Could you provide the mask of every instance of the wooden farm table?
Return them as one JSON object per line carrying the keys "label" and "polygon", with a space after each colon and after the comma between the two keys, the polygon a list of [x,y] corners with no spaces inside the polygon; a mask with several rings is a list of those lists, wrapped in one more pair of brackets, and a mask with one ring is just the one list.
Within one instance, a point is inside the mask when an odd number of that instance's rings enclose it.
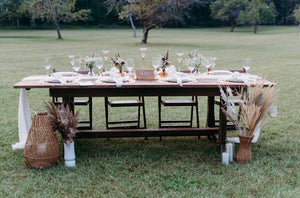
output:
{"label": "wooden farm table", "polygon": [[[62,85],[59,83],[51,83],[41,82],[37,76],[30,76],[14,85],[14,88],[28,89],[39,88],[49,89],[50,96],[59,97],[63,98],[64,103],[71,104],[75,97],[107,97],[146,96],[208,96],[207,111],[207,123],[205,128],[173,128],[151,129],[112,129],[82,130],[77,133],[77,138],[96,138],[119,137],[143,137],[166,136],[209,136],[216,135],[219,137],[220,153],[224,150],[226,135],[226,119],[220,107],[219,111],[220,121],[219,127],[214,127],[214,118],[213,114],[214,110],[214,97],[221,95],[219,89],[220,83],[217,78],[200,78],[194,81],[179,86],[179,84],[175,83],[162,82],[157,80],[147,81],[137,81],[130,83],[125,83],[120,87],[116,87],[115,83],[105,83],[96,81],[94,84],[81,86],[77,83],[69,83]],[[247,85],[243,83],[231,83],[227,82],[226,85],[232,88],[240,88]],[[265,81],[265,86],[272,85],[270,81]]]}

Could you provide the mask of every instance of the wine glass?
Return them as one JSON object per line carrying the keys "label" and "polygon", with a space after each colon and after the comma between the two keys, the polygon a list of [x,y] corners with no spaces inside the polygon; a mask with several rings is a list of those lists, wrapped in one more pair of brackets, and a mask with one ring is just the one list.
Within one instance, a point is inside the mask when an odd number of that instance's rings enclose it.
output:
{"label": "wine glass", "polygon": [[79,71],[81,66],[81,62],[80,59],[73,59],[73,62],[72,67],[75,72],[78,73],[78,71]]}
{"label": "wine glass", "polygon": [[247,72],[250,68],[250,64],[251,60],[252,59],[246,58],[245,57],[243,67],[246,72],[247,74]]}
{"label": "wine glass", "polygon": [[152,60],[152,65],[154,68],[154,72],[157,73],[157,68],[159,67],[160,63],[160,57],[153,57]]}
{"label": "wine glass", "polygon": [[126,65],[127,68],[129,72],[130,74],[134,68],[134,60],[132,58],[129,58],[128,60],[127,58]]}
{"label": "wine glass", "polygon": [[[102,52],[104,56],[104,61],[107,62],[109,57],[110,50],[102,50]],[[109,68],[106,68],[109,66],[105,66],[105,70]]]}
{"label": "wine glass", "polygon": [[50,58],[46,57],[48,58],[44,58],[44,67],[46,68],[47,72],[47,77],[49,74],[49,69],[50,69],[52,65],[50,63]]}
{"label": "wine glass", "polygon": [[182,56],[183,58],[184,53],[176,53],[177,60],[179,64],[179,67],[178,71],[180,72],[181,69],[180,68],[182,60]]}
{"label": "wine glass", "polygon": [[190,71],[192,75],[192,71],[194,70],[194,67],[191,59],[186,59],[185,62],[186,65],[189,70],[190,70]]}
{"label": "wine glass", "polygon": [[103,63],[103,58],[102,57],[98,57],[96,60],[96,66],[99,70],[99,77],[101,74],[101,68],[102,68],[104,64]]}
{"label": "wine glass", "polygon": [[143,60],[142,64],[142,68],[144,68],[144,60],[146,53],[147,48],[139,48],[140,52],[141,52],[141,56]]}

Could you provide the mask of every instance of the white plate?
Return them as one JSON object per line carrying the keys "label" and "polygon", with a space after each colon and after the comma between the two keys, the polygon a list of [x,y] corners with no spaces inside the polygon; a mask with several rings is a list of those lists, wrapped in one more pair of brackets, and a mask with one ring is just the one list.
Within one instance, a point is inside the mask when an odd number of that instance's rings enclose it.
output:
{"label": "white plate", "polygon": [[47,82],[50,83],[60,83],[59,79],[48,79]]}
{"label": "white plate", "polygon": [[57,72],[53,74],[59,74],[63,76],[73,76],[74,74],[74,72]]}
{"label": "white plate", "polygon": [[229,79],[226,81],[230,82],[237,83],[244,83],[244,81],[240,79]]}
{"label": "white plate", "polygon": [[[176,83],[179,81],[175,78],[167,78],[166,81],[169,82]],[[188,79],[182,79],[182,83],[186,83],[191,81]]]}
{"label": "white plate", "polygon": [[97,77],[89,76],[85,76],[87,77],[80,77],[80,80],[83,81],[92,81],[97,80]]}
{"label": "white plate", "polygon": [[89,81],[80,81],[77,83],[81,86],[85,86],[94,85],[94,83]]}
{"label": "white plate", "polygon": [[233,73],[227,70],[213,70],[215,71],[210,71],[209,74],[218,75],[229,75]]}

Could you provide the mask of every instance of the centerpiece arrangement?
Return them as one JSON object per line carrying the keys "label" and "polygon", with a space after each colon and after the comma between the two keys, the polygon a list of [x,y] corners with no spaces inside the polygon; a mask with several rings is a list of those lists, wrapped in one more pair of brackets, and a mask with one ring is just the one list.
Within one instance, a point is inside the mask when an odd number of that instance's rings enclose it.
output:
{"label": "centerpiece arrangement", "polygon": [[85,67],[89,68],[89,75],[92,76],[94,75],[93,70],[93,69],[95,66],[97,58],[95,56],[95,51],[94,51],[92,56],[91,57],[87,57],[84,59],[82,59],[82,61]]}
{"label": "centerpiece arrangement", "polygon": [[[249,95],[246,99],[242,99],[241,94],[237,93],[239,97],[240,116],[240,120],[236,119],[239,113],[236,108],[233,100],[230,99],[234,97],[234,91],[229,88],[220,88],[221,97],[224,102],[221,108],[223,112],[227,117],[236,127],[239,132],[238,136],[240,140],[240,146],[239,150],[237,154],[237,163],[244,163],[252,159],[251,146],[251,142],[254,136],[253,134],[256,128],[260,123],[265,115],[268,114],[272,117],[275,117],[277,114],[277,107],[272,106],[275,101],[276,94],[274,90],[275,86],[264,88],[264,81],[257,84]],[[226,95],[224,91],[224,90],[226,90]]]}
{"label": "centerpiece arrangement", "polygon": [[56,107],[53,102],[48,102],[46,104],[48,120],[51,127],[55,132],[58,131],[61,135],[64,145],[64,151],[65,165],[71,167],[75,166],[75,160],[74,141],[75,135],[77,131],[78,122],[79,118],[79,111],[78,109],[74,115],[73,113],[69,107],[70,106],[59,105],[61,106]]}
{"label": "centerpiece arrangement", "polygon": [[204,56],[197,51],[199,50],[195,50],[189,53],[190,60],[190,64],[194,67],[195,71],[195,75],[196,75],[200,74],[200,70],[199,72],[201,66],[204,66],[209,64],[210,63],[209,59]]}
{"label": "centerpiece arrangement", "polygon": [[119,72],[123,78],[124,75],[125,77],[125,73],[123,73],[123,66],[125,65],[125,61],[121,58],[120,57],[119,53],[118,53],[114,56],[116,56],[116,60],[114,60],[111,56],[110,58],[114,65],[119,69]]}
{"label": "centerpiece arrangement", "polygon": [[166,71],[166,67],[170,65],[168,58],[169,58],[169,50],[167,50],[166,54],[162,56],[161,57],[160,63],[161,67],[161,71],[162,70],[159,75],[162,77],[166,77],[168,75]]}

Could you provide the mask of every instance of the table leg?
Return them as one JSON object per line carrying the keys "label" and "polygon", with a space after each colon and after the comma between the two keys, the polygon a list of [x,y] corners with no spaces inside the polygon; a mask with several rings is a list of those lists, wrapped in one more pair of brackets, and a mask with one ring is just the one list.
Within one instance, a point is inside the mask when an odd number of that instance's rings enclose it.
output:
{"label": "table leg", "polygon": [[220,150],[221,154],[225,149],[225,144],[227,129],[226,130],[227,121],[226,116],[223,112],[221,108],[223,107],[225,109],[227,108],[223,106],[224,102],[220,96],[221,105],[220,103],[219,114],[219,136]]}
{"label": "table leg", "polygon": [[214,96],[208,96],[207,109],[207,118],[206,127],[215,127],[215,121],[214,106]]}
{"label": "table leg", "polygon": [[62,98],[64,106],[67,106],[68,105],[71,111],[74,113],[74,97],[64,97]]}

